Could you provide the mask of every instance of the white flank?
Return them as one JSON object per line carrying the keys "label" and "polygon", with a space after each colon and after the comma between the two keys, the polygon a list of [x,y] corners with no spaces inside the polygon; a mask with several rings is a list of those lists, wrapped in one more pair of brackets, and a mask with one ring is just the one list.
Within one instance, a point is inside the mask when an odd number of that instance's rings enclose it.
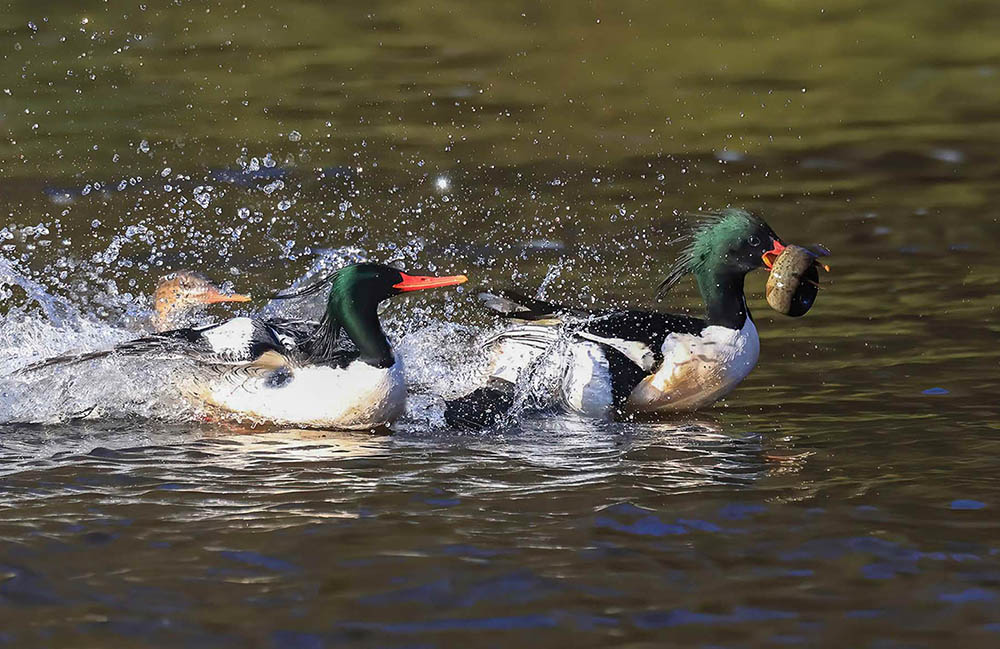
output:
{"label": "white flank", "polygon": [[628,408],[640,412],[693,410],[711,404],[733,390],[753,369],[759,357],[759,337],[752,321],[749,317],[740,331],[720,326],[707,326],[700,335],[676,334],[668,335],[662,346],[664,361],[657,371],[634,388],[627,401]]}
{"label": "white flank", "polygon": [[290,369],[285,367],[263,371],[252,371],[242,368],[226,373],[199,390],[200,396],[211,405],[250,418],[279,424],[313,428],[352,430],[368,429],[390,424],[401,415],[405,407],[406,391],[401,359],[397,356],[396,361],[391,368],[381,369],[357,360],[343,369],[324,366],[311,366]]}

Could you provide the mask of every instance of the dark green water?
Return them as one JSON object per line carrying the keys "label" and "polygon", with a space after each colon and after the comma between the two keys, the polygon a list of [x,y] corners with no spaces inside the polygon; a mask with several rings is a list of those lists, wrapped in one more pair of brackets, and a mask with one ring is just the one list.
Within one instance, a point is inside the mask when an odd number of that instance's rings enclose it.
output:
{"label": "dark green water", "polygon": [[[0,364],[5,374],[33,354],[107,346],[144,316],[154,279],[167,268],[193,267],[261,296],[302,276],[322,249],[335,259],[402,257],[410,267],[469,274],[474,286],[546,285],[549,298],[646,306],[672,255],[679,213],[728,205],[755,208],[787,241],[823,243],[836,253],[816,307],[802,320],[779,317],[762,300],[763,276],[747,283],[763,346],[758,368],[727,401],[698,415],[653,425],[595,424],[554,417],[527,417],[515,428],[474,435],[444,429],[431,414],[449,377],[470,358],[468,331],[492,325],[468,289],[393,304],[387,329],[410,348],[411,408],[393,436],[256,432],[165,420],[169,396],[149,407],[155,370],[107,367],[78,373],[59,383],[27,386],[0,378],[0,647],[323,647],[666,646],[995,647],[1000,640],[1000,478],[998,191],[1000,184],[1000,11],[994,3],[535,3],[151,3],[11,3],[0,17],[0,247],[6,313],[0,325]],[[90,397],[115,415],[76,423],[25,425],[14,421],[65,419]],[[698,308],[692,286],[661,308]]]}

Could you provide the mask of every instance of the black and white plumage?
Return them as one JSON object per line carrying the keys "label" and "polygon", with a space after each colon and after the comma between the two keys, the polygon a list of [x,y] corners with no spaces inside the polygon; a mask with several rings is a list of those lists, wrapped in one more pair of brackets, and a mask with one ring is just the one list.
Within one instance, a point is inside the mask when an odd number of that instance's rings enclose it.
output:
{"label": "black and white plumage", "polygon": [[[759,339],[743,293],[745,274],[759,268],[770,268],[784,245],[761,218],[743,210],[729,209],[701,216],[681,240],[686,244],[658,289],[660,298],[688,273],[694,276],[706,307],[705,319],[659,312],[621,309],[585,309],[561,306],[516,293],[485,294],[480,297],[488,308],[517,322],[485,343],[490,362],[488,385],[448,404],[445,416],[457,426],[476,422],[474,404],[491,403],[489,410],[496,411],[507,398],[502,381],[514,386],[541,373],[543,379],[554,376],[559,398],[568,410],[589,416],[600,417],[692,410],[711,404],[734,389],[751,372],[759,357]],[[480,424],[497,420],[493,417],[481,417]]]}
{"label": "black and white plumage", "polygon": [[[476,420],[472,403],[480,403],[479,409],[499,411],[509,392],[502,384],[517,385],[529,372],[548,372],[557,376],[560,402],[571,412],[601,418],[637,413],[692,410],[712,402],[736,386],[756,364],[760,344],[751,318],[738,331],[689,316],[634,310],[567,308],[507,291],[501,295],[485,294],[480,297],[488,307],[519,322],[486,341],[484,348],[491,357],[488,385],[448,404],[447,417],[455,425],[468,425]],[[485,413],[481,423],[495,422],[494,413]]]}

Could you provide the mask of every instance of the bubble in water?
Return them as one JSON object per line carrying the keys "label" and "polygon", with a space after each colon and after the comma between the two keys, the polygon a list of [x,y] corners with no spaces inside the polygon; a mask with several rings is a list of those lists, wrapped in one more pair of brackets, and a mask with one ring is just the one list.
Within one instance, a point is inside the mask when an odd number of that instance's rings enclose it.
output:
{"label": "bubble in water", "polygon": [[301,140],[302,136],[298,131],[294,130],[288,135],[288,139],[292,142],[297,142]]}
{"label": "bubble in water", "polygon": [[142,153],[149,153],[150,149],[150,146],[147,140],[143,139],[138,146],[138,150]]}
{"label": "bubble in water", "polygon": [[436,178],[435,182],[435,186],[438,191],[445,192],[449,191],[451,184],[450,179],[443,175]]}
{"label": "bubble in water", "polygon": [[249,208],[242,207],[237,210],[237,214],[239,218],[245,219],[249,217],[251,212],[250,212]]}
{"label": "bubble in water", "polygon": [[287,200],[283,200],[279,202],[277,207],[280,211],[284,211],[288,210],[291,206],[291,202]]}

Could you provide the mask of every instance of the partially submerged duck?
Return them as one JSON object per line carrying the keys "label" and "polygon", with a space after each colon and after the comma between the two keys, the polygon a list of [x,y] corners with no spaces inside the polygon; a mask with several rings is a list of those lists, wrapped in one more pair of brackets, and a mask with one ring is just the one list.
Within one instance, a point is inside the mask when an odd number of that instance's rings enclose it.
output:
{"label": "partially submerged duck", "polygon": [[401,363],[383,331],[377,312],[378,303],[401,293],[460,284],[468,279],[463,275],[443,277],[414,276],[381,264],[364,263],[347,266],[296,292],[275,296],[284,299],[314,294],[329,287],[326,311],[318,323],[238,317],[219,324],[168,330],[122,344],[110,350],[50,359],[20,370],[24,372],[113,355],[137,355],[181,357],[192,360],[205,370],[203,376],[180,385],[182,394],[216,411],[252,421],[308,428],[345,429],[370,429],[389,425],[405,410],[406,390]]}
{"label": "partially submerged duck", "polygon": [[213,304],[228,302],[247,302],[251,300],[251,296],[224,292],[204,275],[190,270],[178,270],[162,276],[158,281],[153,294],[153,312],[151,323],[155,332],[162,332],[187,326],[204,309]]}
{"label": "partially submerged duck", "polygon": [[[751,372],[759,358],[759,338],[744,295],[744,277],[757,268],[771,269],[786,246],[762,218],[740,209],[728,209],[705,216],[687,237],[688,245],[658,288],[661,299],[685,276],[693,274],[706,307],[706,318],[652,311],[566,307],[511,292],[480,295],[487,308],[521,322],[486,342],[491,364],[487,384],[448,405],[445,418],[453,425],[481,426],[496,423],[513,404],[514,387],[518,381],[547,363],[556,363],[561,402],[572,412],[595,417],[694,410],[709,405],[732,391]],[[567,347],[553,353],[561,342]]]}

